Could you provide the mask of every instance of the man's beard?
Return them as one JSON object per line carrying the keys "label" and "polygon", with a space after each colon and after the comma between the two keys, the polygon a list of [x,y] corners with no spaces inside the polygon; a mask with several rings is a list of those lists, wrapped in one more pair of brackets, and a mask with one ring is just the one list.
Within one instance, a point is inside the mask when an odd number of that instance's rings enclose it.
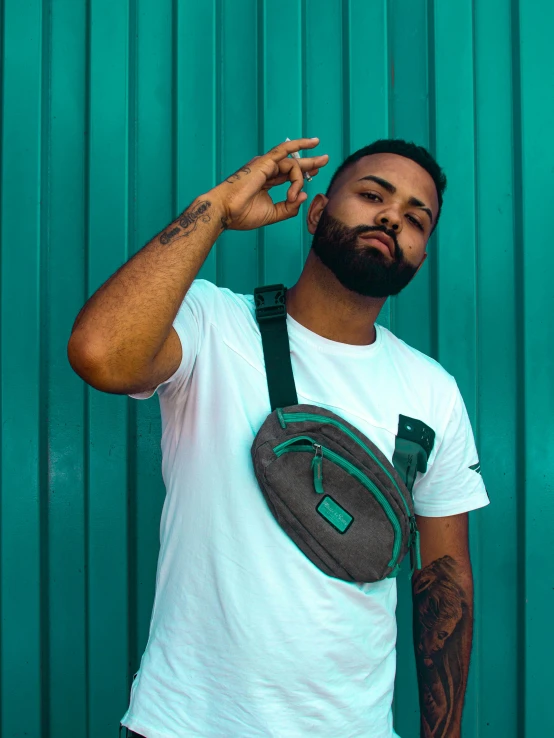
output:
{"label": "man's beard", "polygon": [[[319,221],[312,242],[313,251],[325,266],[329,268],[344,287],[362,296],[380,298],[396,295],[409,284],[419,268],[407,262],[393,232],[382,226],[369,226],[365,225],[349,228],[339,220],[331,216],[324,208]],[[389,258],[378,249],[370,245],[364,246],[359,244],[359,237],[375,231],[386,233],[393,241],[395,248],[393,258]]]}

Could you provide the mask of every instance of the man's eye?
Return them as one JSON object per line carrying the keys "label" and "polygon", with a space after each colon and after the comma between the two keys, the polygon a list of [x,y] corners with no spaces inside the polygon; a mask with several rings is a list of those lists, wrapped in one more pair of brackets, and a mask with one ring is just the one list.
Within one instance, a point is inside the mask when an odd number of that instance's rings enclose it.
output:
{"label": "man's eye", "polygon": [[381,200],[380,196],[374,193],[365,192],[361,192],[363,193],[360,193],[362,197],[369,199],[372,201],[376,201],[380,202]]}
{"label": "man's eye", "polygon": [[414,217],[410,215],[407,215],[408,219],[418,228],[423,231],[423,227],[419,220]]}

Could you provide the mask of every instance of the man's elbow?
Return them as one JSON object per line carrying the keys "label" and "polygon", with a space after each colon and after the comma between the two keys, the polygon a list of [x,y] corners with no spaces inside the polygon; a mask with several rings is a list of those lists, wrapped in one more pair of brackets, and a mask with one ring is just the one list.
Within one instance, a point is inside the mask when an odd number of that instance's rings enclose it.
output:
{"label": "man's elbow", "polygon": [[71,336],[68,342],[67,351],[68,360],[75,373],[88,384],[99,391],[115,394],[126,394],[133,390],[129,388],[129,379],[113,368],[107,352],[100,343],[76,331]]}

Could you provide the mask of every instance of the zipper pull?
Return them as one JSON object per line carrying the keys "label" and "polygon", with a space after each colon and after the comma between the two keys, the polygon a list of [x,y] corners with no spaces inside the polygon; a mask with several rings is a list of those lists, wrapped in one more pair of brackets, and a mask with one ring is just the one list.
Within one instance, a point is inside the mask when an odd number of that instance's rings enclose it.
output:
{"label": "zipper pull", "polygon": [[313,444],[315,450],[315,454],[312,460],[311,467],[313,471],[315,491],[319,494],[324,494],[322,473],[323,471],[322,467],[323,455],[321,444]]}
{"label": "zipper pull", "polygon": [[421,570],[420,534],[417,528],[415,517],[410,517],[410,537],[409,542],[411,563],[412,567],[410,574],[410,578],[412,577],[415,570]]}

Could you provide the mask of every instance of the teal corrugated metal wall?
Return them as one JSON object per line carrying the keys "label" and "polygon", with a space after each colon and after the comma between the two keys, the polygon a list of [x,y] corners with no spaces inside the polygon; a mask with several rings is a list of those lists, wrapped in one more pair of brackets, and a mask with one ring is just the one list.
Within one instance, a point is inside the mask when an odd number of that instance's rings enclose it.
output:
{"label": "teal corrugated metal wall", "polygon": [[[89,390],[71,371],[64,353],[72,322],[84,301],[111,273],[194,198],[256,154],[288,136],[317,135],[334,168],[346,154],[380,136],[396,135],[430,146],[450,177],[444,212],[426,264],[410,287],[387,305],[380,319],[406,341],[438,359],[458,380],[473,423],[492,506],[472,517],[472,547],[476,578],[476,636],[463,735],[473,738],[516,738],[554,735],[551,703],[553,648],[550,633],[554,607],[553,522],[554,504],[554,317],[551,283],[554,258],[548,236],[554,176],[554,79],[551,54],[554,5],[549,0],[318,0],[3,0],[1,19],[1,365],[1,738],[114,737],[146,639],[154,585],[162,495],[157,401],[139,403]],[[201,276],[248,293],[258,282],[294,281],[311,243],[301,218],[258,232],[225,232],[205,264]],[[396,727],[402,738],[418,737],[408,582],[400,581]],[[312,195],[327,185],[331,170],[306,187]]]}

